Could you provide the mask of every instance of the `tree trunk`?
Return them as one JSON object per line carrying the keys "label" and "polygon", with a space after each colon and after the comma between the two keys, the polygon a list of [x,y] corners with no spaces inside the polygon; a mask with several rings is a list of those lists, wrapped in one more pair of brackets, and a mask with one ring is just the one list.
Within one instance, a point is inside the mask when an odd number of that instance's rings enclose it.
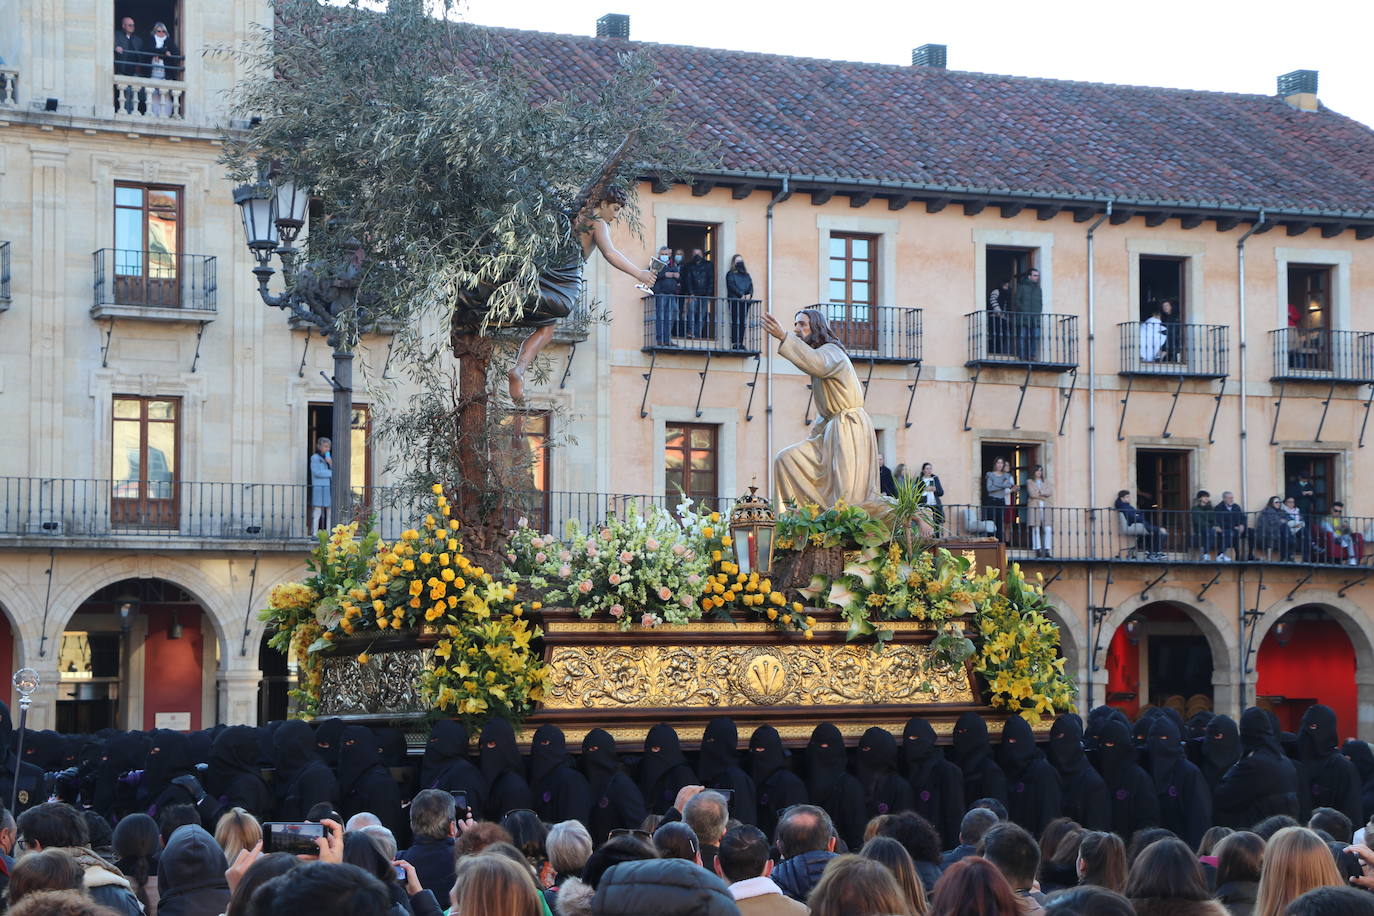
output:
{"label": "tree trunk", "polygon": [[493,486],[489,416],[489,365],[494,349],[493,341],[472,329],[454,327],[451,337],[453,355],[460,361],[459,376],[460,391],[457,405],[454,440],[452,444],[454,462],[461,476],[450,485],[457,491],[450,495],[455,512],[466,530],[465,542],[469,550],[485,553],[492,550],[503,528],[502,505],[498,487]]}

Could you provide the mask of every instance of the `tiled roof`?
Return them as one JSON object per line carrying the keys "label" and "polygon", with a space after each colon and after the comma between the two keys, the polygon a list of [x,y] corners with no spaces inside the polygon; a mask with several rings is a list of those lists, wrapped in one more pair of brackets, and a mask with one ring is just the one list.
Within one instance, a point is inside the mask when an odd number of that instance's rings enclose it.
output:
{"label": "tiled roof", "polygon": [[1081,197],[1205,209],[1257,209],[1374,218],[1374,130],[1333,110],[1299,111],[1275,96],[1123,86],[804,58],[504,29],[488,28],[496,44],[508,47],[515,63],[551,90],[603,81],[626,50],[647,50],[657,62],[664,86],[678,94],[684,121],[693,121],[696,139],[719,146],[722,170],[738,175],[783,175],[896,189],[964,190],[1059,200]]}

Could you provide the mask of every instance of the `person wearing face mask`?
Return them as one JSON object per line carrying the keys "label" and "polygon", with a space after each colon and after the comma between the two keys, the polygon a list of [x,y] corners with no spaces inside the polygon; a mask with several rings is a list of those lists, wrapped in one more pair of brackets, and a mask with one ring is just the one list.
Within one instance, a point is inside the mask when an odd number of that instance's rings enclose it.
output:
{"label": "person wearing face mask", "polygon": [[731,317],[731,349],[740,350],[745,349],[746,329],[754,291],[752,279],[746,268],[743,257],[737,254],[732,257],[730,268],[726,275],[726,287],[729,298]]}
{"label": "person wearing face mask", "polygon": [[1295,818],[1299,813],[1296,770],[1293,762],[1284,755],[1266,711],[1252,706],[1243,712],[1239,725],[1242,754],[1241,759],[1227,771],[1214,789],[1214,821],[1220,825],[1245,830],[1271,815],[1284,814]]}
{"label": "person wearing face mask", "polygon": [[422,761],[420,780],[420,789],[438,789],[454,794],[461,793],[466,796],[467,811],[458,811],[459,821],[467,814],[478,820],[486,817],[487,780],[469,758],[469,735],[465,726],[455,720],[440,719],[433,726]]}
{"label": "person wearing face mask", "polygon": [[953,761],[961,770],[963,777],[963,793],[965,799],[994,798],[1005,803],[1007,792],[1006,775],[993,759],[986,724],[978,713],[970,711],[962,714],[956,722],[951,747]]}
{"label": "person wearing face mask", "polygon": [[338,762],[338,779],[341,795],[341,813],[346,818],[362,812],[369,812],[375,815],[403,847],[409,843],[409,819],[403,818],[399,785],[382,762],[376,738],[370,729],[363,726],[347,726],[341,734]]}
{"label": "person wearing face mask", "polygon": [[661,722],[650,729],[645,739],[643,755],[640,766],[640,790],[652,813],[663,813],[672,808],[679,792],[684,786],[696,784],[697,780],[682,751],[677,733],[670,725]]}
{"label": "person wearing face mask", "polygon": [[732,793],[729,803],[729,809],[732,817],[746,824],[754,824],[757,818],[757,796],[753,781],[739,765],[738,750],[738,729],[732,719],[723,717],[710,720],[704,732],[698,762],[698,774],[703,785],[710,789],[727,790]]}
{"label": "person wearing face mask", "polygon": [[1132,744],[1129,728],[1121,720],[1114,718],[1104,722],[1099,735],[1098,755],[1100,772],[1107,787],[1111,808],[1111,830],[1122,837],[1132,837],[1137,829],[1159,825],[1160,815],[1154,785],[1150,777],[1137,763],[1138,751]]}
{"label": "person wearing face mask", "polygon": [[702,249],[694,248],[682,271],[683,296],[687,297],[688,323],[688,335],[706,339],[714,338],[714,317],[712,313],[711,299],[714,295],[715,274],[713,262],[706,258]]}
{"label": "person wearing face mask", "polygon": [[868,817],[911,810],[914,798],[911,786],[898,772],[898,749],[893,736],[883,728],[873,727],[867,730],[860,740],[855,762],[855,774],[864,790],[865,810]]}
{"label": "person wearing face mask", "polygon": [[1092,766],[1083,747],[1083,732],[1077,716],[1072,714],[1063,714],[1056,719],[1052,726],[1046,750],[1047,757],[1059,776],[1062,814],[1090,830],[1109,830],[1111,825],[1110,807],[1106,785],[1101,776]]}
{"label": "person wearing face mask", "polygon": [[1225,775],[1241,758],[1241,746],[1239,730],[1234,720],[1224,715],[1216,715],[1207,723],[1207,730],[1203,739],[1201,771],[1213,791]]}
{"label": "person wearing face mask", "polygon": [[514,809],[532,808],[533,795],[523,775],[523,768],[512,727],[507,720],[494,717],[485,722],[480,739],[480,770],[488,782],[487,817],[494,819]]}
{"label": "person wearing face mask", "polygon": [[655,308],[655,342],[658,347],[671,347],[673,335],[678,332],[678,315],[680,304],[681,282],[681,262],[674,257],[672,250],[669,246],[663,246],[658,250],[657,263],[650,269],[657,268],[656,280],[652,286]]}
{"label": "person wearing face mask", "polygon": [[1300,724],[1298,738],[1299,760],[1299,796],[1302,818],[1307,818],[1313,808],[1328,807],[1343,812],[1355,825],[1363,822],[1363,807],[1361,799],[1361,782],[1354,764],[1343,755],[1338,745],[1338,732],[1336,714],[1330,707],[1318,703],[1305,711]]}
{"label": "person wearing face mask", "polygon": [[1019,716],[1011,716],[1003,723],[1002,738],[998,751],[999,762],[1007,778],[1007,803],[1009,819],[1038,836],[1049,822],[1060,815],[1061,797],[1058,775],[1036,746],[1034,734],[1025,719]]}
{"label": "person wearing face mask", "polygon": [[767,835],[772,836],[777,825],[779,812],[795,805],[808,803],[808,795],[805,783],[788,767],[788,755],[782,744],[779,734],[772,726],[765,725],[756,729],[750,740],[750,769],[758,794],[759,826]]}
{"label": "person wearing face mask", "polygon": [[545,823],[557,823],[570,820],[585,822],[591,806],[590,789],[586,778],[573,767],[572,761],[566,750],[566,738],[561,729],[550,723],[539,727],[534,734],[530,754],[530,786],[535,798],[534,810]]}
{"label": "person wearing face mask", "polygon": [[638,787],[623,770],[618,759],[615,741],[607,731],[598,728],[589,732],[582,742],[581,769],[589,783],[591,802],[590,814],[586,825],[594,843],[599,844],[606,842],[611,830],[625,828],[638,829],[648,814],[647,806]]}
{"label": "person wearing face mask", "polygon": [[850,851],[861,848],[866,821],[864,788],[858,780],[848,772],[846,750],[842,736],[837,727],[830,723],[821,723],[813,731],[806,750],[807,790],[811,803],[825,810],[830,815],[836,834]]}
{"label": "person wearing face mask", "polygon": [[1147,752],[1159,806],[1162,826],[1172,831],[1192,848],[1197,848],[1204,832],[1212,825],[1212,801],[1210,788],[1200,770],[1186,758],[1180,731],[1174,720],[1167,716],[1158,716],[1149,730]]}

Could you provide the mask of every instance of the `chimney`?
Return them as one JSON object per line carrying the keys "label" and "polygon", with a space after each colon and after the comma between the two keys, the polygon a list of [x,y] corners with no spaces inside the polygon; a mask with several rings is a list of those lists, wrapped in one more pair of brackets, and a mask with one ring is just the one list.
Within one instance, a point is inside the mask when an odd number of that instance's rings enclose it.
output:
{"label": "chimney", "polygon": [[1289,105],[1303,111],[1318,111],[1318,70],[1296,70],[1277,77],[1277,94]]}
{"label": "chimney", "polygon": [[628,39],[630,35],[630,18],[628,14],[609,13],[596,20],[596,36],[600,38],[609,38]]}
{"label": "chimney", "polygon": [[947,51],[947,46],[943,44],[926,44],[914,49],[913,48],[911,61],[913,66],[920,66],[938,69],[946,69]]}

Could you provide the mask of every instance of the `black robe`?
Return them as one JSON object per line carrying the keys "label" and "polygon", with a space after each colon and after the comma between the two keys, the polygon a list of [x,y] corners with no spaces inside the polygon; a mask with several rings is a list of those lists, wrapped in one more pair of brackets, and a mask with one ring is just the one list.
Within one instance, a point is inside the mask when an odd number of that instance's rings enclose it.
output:
{"label": "black robe", "polygon": [[[475,820],[489,819],[486,809],[487,781],[480,771],[469,759],[469,736],[466,727],[456,720],[442,719],[434,723],[422,761],[419,787],[445,790],[451,793],[463,793],[466,797],[466,804]],[[464,811],[457,811],[458,819],[463,819]]]}
{"label": "black robe", "polygon": [[332,769],[337,770],[341,745],[341,738],[345,723],[339,718],[328,718],[317,723],[315,727],[315,735],[317,751],[324,763]]}
{"label": "black robe", "polygon": [[1240,725],[1243,756],[1225,775],[1215,788],[1213,798],[1215,823],[1246,831],[1270,815],[1281,814],[1297,817],[1299,813],[1296,769],[1292,761],[1285,756],[1274,733],[1270,720],[1263,709],[1251,707],[1242,714]]}
{"label": "black robe", "polygon": [[216,810],[210,817],[211,822],[217,823],[218,814],[233,807],[240,807],[252,814],[261,822],[271,820],[273,815],[273,798],[271,792],[261,777],[258,763],[259,743],[253,727],[242,725],[227,728],[215,738],[211,748],[209,764],[205,775],[204,788],[213,797]]}
{"label": "black robe", "polygon": [[1208,727],[1215,714],[1205,710],[1197,713],[1187,720],[1185,732],[1185,746],[1188,758],[1201,769],[1203,762],[1204,741],[1208,732]]}
{"label": "black robe", "polygon": [[1201,770],[1213,792],[1227,772],[1241,759],[1241,744],[1239,730],[1234,720],[1224,715],[1216,715],[1209,721],[1207,731],[1203,740]]}
{"label": "black robe", "polygon": [[911,810],[913,806],[913,788],[898,771],[899,755],[896,742],[891,733],[880,727],[871,727],[861,737],[855,760],[855,774],[864,790],[865,811],[868,817]]}
{"label": "black robe", "polygon": [[959,843],[959,827],[965,808],[962,774],[958,767],[946,760],[938,746],[934,730],[926,718],[912,717],[905,726],[901,751],[904,774],[913,791],[913,809],[935,826],[942,838],[942,849],[952,848]]}
{"label": "black robe", "polygon": [[533,808],[533,794],[523,775],[523,767],[512,727],[506,719],[490,718],[484,725],[480,739],[480,769],[488,784],[486,818],[497,821],[511,810]]}
{"label": "black robe", "polygon": [[1111,829],[1111,807],[1106,783],[1089,761],[1082,743],[1082,727],[1076,715],[1062,714],[1053,723],[1045,754],[1059,777],[1062,815],[1070,818],[1089,830],[1106,831]]}
{"label": "black robe", "polygon": [[337,809],[340,788],[334,774],[319,756],[314,733],[307,724],[299,720],[288,720],[280,725],[273,734],[273,751],[275,768],[276,816],[281,821],[302,821],[311,808],[323,801]]}
{"label": "black robe", "polygon": [[752,780],[738,764],[738,729],[731,718],[715,718],[708,723],[704,732],[698,762],[698,774],[704,786],[718,790],[727,790],[731,793],[729,807],[730,816],[746,824],[756,824],[758,813],[756,789]]}
{"label": "black robe", "polygon": [[1342,746],[1342,753],[1355,766],[1361,786],[1362,819],[1353,823],[1366,824],[1374,813],[1374,752],[1366,742],[1356,739],[1347,739]]}
{"label": "black robe", "polygon": [[1061,814],[1061,793],[1058,773],[1036,746],[1034,734],[1026,720],[1018,715],[1010,717],[1004,722],[998,754],[1003,771],[1007,777],[1007,803],[1009,819],[1038,837],[1048,823]]}
{"label": "black robe", "polygon": [[664,813],[673,808],[678,793],[684,786],[696,784],[696,777],[682,752],[679,738],[675,730],[667,724],[660,723],[652,727],[646,736],[640,766],[639,787],[651,813]]}
{"label": "black robe", "polygon": [[811,803],[824,809],[831,817],[836,833],[850,851],[857,851],[862,844],[866,823],[864,790],[859,781],[848,772],[846,751],[843,738],[837,727],[829,723],[822,723],[814,729],[807,747],[805,760],[807,767],[806,789]]}
{"label": "black robe", "polygon": [[106,741],[96,762],[91,797],[94,808],[103,816],[114,821],[136,810],[136,784],[129,779],[121,777],[140,768],[147,752],[148,742],[142,734],[121,732],[112,735]]}
{"label": "black robe", "polygon": [[993,759],[986,724],[978,713],[970,711],[961,715],[955,725],[951,748],[954,763],[960,768],[963,776],[963,791],[966,804],[970,805],[982,798],[994,798],[1005,803],[1007,799],[1007,786],[1005,774]]}
{"label": "black robe", "polygon": [[593,842],[598,847],[608,839],[611,830],[624,828],[639,829],[647,816],[648,810],[638,786],[624,772],[618,759],[615,742],[608,732],[600,728],[591,730],[584,739],[582,747],[581,768],[589,784],[592,802],[587,827]]}
{"label": "black robe", "polygon": [[382,764],[393,771],[393,778],[397,779],[403,799],[411,799],[418,791],[418,770],[410,756],[405,734],[401,729],[388,727],[371,728],[377,741]]}
{"label": "black robe", "polygon": [[1212,801],[1210,788],[1198,767],[1188,760],[1177,724],[1169,716],[1157,717],[1150,730],[1148,752],[1151,764],[1150,770],[1155,786],[1162,826],[1172,831],[1191,848],[1197,849],[1203,834],[1212,824]]}
{"label": "black robe", "polygon": [[167,730],[155,730],[152,737],[152,743],[148,750],[142,777],[139,784],[138,805],[154,818],[163,810],[173,805],[196,805],[197,793],[184,785],[172,782],[180,776],[196,775],[191,757],[189,737],[184,733]]}
{"label": "black robe", "polygon": [[1307,819],[1312,809],[1325,806],[1342,812],[1357,826],[1363,823],[1362,784],[1356,767],[1338,749],[1337,715],[1329,707],[1318,704],[1307,709],[1302,717],[1298,739],[1300,776],[1299,785],[1299,801],[1303,819]]}
{"label": "black robe", "polygon": [[568,820],[576,820],[585,824],[591,808],[590,787],[585,777],[575,769],[571,757],[567,754],[565,734],[555,725],[544,724],[535,731],[530,753],[530,774],[529,781],[534,798],[534,809],[542,821],[553,824]]}
{"label": "black robe", "polygon": [[788,768],[788,755],[776,730],[771,726],[761,726],[755,730],[750,741],[750,771],[758,792],[759,821],[757,825],[769,838],[774,835],[780,812],[794,805],[808,803],[807,787],[798,776]]}
{"label": "black robe", "polygon": [[1099,734],[1098,752],[1102,775],[1108,790],[1111,809],[1111,829],[1126,841],[1139,829],[1159,825],[1160,817],[1154,785],[1150,777],[1137,763],[1138,754],[1131,742],[1131,734],[1126,725],[1117,719],[1111,719],[1104,724]]}
{"label": "black robe", "polygon": [[339,811],[346,819],[362,812],[373,813],[392,833],[401,849],[409,845],[409,822],[402,812],[400,787],[387,767],[383,765],[376,735],[366,726],[346,726],[340,736],[338,779],[341,794]]}

